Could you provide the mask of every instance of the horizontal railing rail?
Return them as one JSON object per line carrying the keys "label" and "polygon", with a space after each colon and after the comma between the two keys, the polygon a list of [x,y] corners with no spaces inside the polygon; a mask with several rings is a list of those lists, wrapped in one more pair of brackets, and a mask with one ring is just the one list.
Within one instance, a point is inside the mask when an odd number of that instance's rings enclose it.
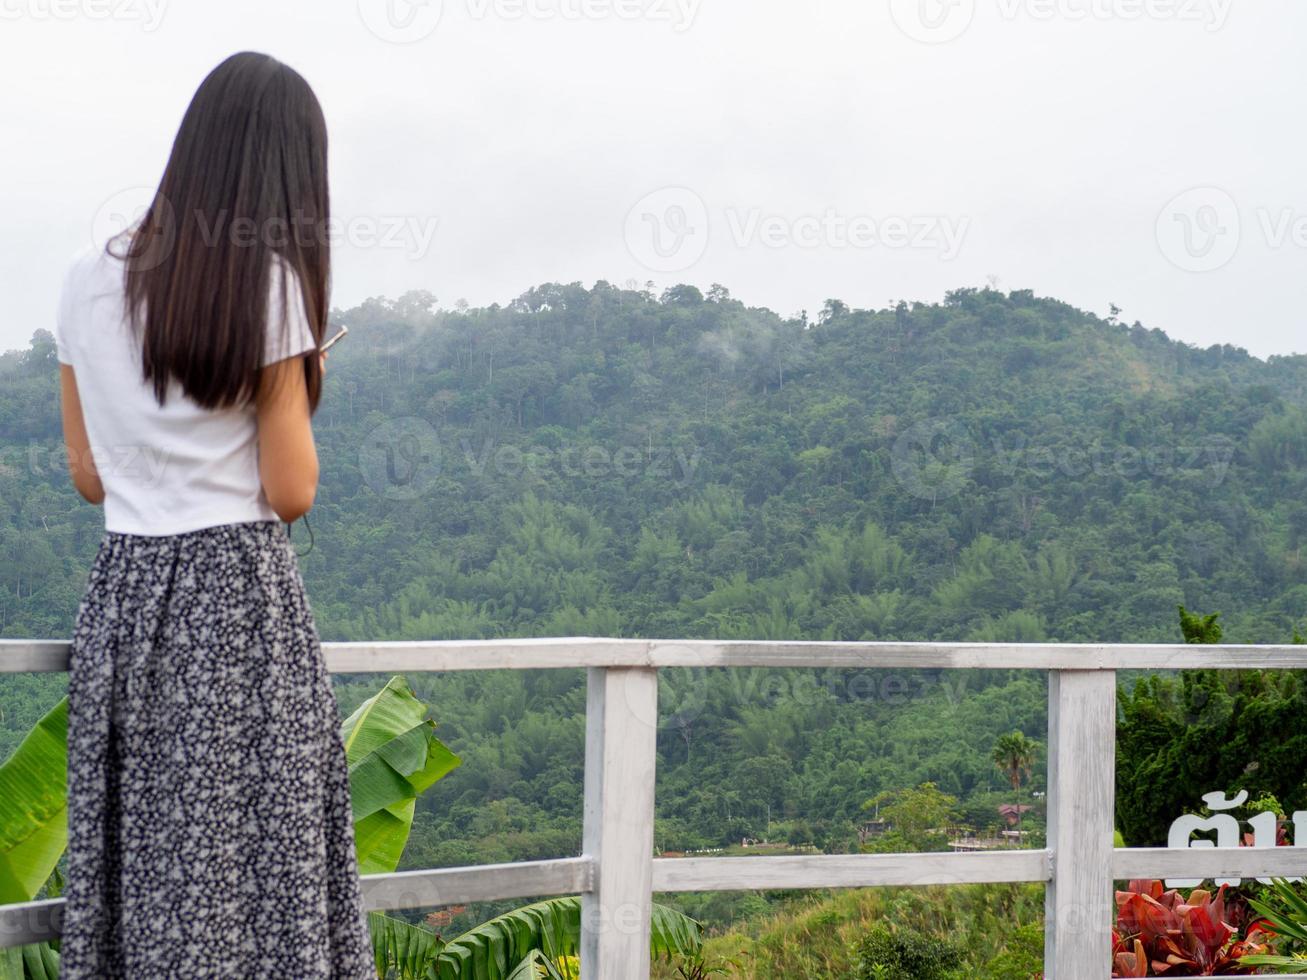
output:
{"label": "horizontal railing rail", "polygon": [[[336,674],[399,671],[423,672],[635,667],[975,669],[1093,670],[1266,669],[1307,669],[1307,647],[1296,645],[1084,644],[1033,644],[987,643],[611,639],[580,637],[485,640],[323,643],[328,669]],[[61,672],[67,670],[69,643],[64,640],[0,640],[0,672]]]}
{"label": "horizontal railing rail", "polygon": [[[576,857],[501,865],[409,871],[363,877],[364,900],[370,909],[428,908],[474,902],[578,894],[582,896],[582,971],[587,980],[641,980],[648,977],[651,904],[654,893],[1024,882],[1046,885],[1045,966],[1047,980],[1104,980],[1108,977],[1113,880],[1137,878],[1251,878],[1307,876],[1307,847],[1112,848],[1117,670],[1307,668],[1307,646],[932,643],[546,638],[495,640],[323,644],[327,665],[335,673],[424,672],[587,668],[588,674],[583,854]],[[1048,843],[1043,849],[986,852],[659,858],[653,857],[654,785],[657,727],[657,671],[664,668],[1023,669],[1049,672]],[[63,900],[55,899],[0,906],[0,946],[10,946],[58,936]],[[59,672],[68,668],[67,641],[0,640],[0,672]]]}

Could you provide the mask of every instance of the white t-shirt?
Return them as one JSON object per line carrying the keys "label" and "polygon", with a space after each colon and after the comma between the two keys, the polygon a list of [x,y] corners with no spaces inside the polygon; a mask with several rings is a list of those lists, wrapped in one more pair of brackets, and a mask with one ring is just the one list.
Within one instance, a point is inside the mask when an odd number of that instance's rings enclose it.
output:
{"label": "white t-shirt", "polygon": [[[153,536],[171,535],[231,523],[278,519],[263,493],[258,470],[256,413],[253,405],[216,411],[202,408],[184,394],[176,380],[170,383],[165,404],[160,407],[152,387],[142,379],[141,347],[126,315],[122,261],[97,248],[80,254],[65,277],[55,329],[58,360],[73,367],[92,454],[105,492],[104,509],[106,531]],[[290,282],[290,317],[286,313],[282,290],[283,262],[277,259],[272,268],[265,364],[311,351],[316,347],[296,281]]]}

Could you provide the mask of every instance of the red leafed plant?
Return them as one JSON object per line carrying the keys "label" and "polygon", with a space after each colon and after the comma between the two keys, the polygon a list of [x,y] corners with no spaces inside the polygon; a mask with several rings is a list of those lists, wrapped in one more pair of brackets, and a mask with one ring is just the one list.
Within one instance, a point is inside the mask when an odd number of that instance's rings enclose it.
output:
{"label": "red leafed plant", "polygon": [[1165,890],[1160,880],[1133,880],[1126,891],[1117,891],[1118,920],[1113,935],[1113,977],[1176,977],[1253,974],[1255,968],[1240,965],[1239,957],[1268,952],[1268,941],[1273,938],[1259,921],[1250,925],[1245,939],[1237,939],[1239,928],[1228,920],[1237,917],[1227,913],[1224,885],[1215,893],[1197,888],[1184,898],[1177,890]]}

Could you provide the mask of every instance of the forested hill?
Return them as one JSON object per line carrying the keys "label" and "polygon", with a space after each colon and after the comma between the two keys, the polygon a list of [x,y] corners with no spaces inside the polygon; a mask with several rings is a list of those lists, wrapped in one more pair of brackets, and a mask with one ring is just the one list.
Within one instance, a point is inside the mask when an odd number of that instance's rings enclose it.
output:
{"label": "forested hill", "polygon": [[[317,423],[322,469],[312,551],[301,561],[325,638],[414,639],[534,634],[1036,640],[1178,640],[1176,604],[1223,613],[1227,641],[1285,641],[1307,622],[1307,576],[1298,539],[1307,533],[1307,358],[1256,360],[1234,347],[1199,350],[1023,293],[957,291],[943,304],[854,312],[832,301],[813,324],[742,306],[721,291],[678,287],[660,297],[601,284],[539,287],[505,308],[441,310],[426,293],[337,313],[353,330],[333,352]],[[1041,741],[1047,733],[1045,678],[1034,673],[661,672],[656,844],[661,851],[732,847],[749,837],[844,854],[861,846],[869,806],[930,781],[954,800],[950,819],[992,836],[1012,790],[991,759],[997,738],[1016,730]],[[464,764],[421,798],[402,869],[549,858],[580,852],[584,692],[580,671],[408,676]],[[67,636],[101,528],[101,513],[77,501],[63,470],[52,338],[41,332],[30,349],[0,358],[0,619],[6,636]],[[0,756],[63,694],[61,676],[0,678]],[[771,900],[746,894],[677,899],[714,928],[767,913]],[[380,678],[349,678],[336,686],[344,713],[376,691]],[[901,849],[948,845],[889,836],[873,845]],[[1036,802],[1045,783],[1041,754],[1024,798]],[[1025,824],[1040,841],[1044,817],[1038,805]],[[471,926],[500,907],[461,912]]]}
{"label": "forested hill", "polygon": [[[441,309],[426,292],[336,313],[352,334],[334,350],[317,426],[323,462],[322,488],[312,518],[316,546],[303,562],[323,635],[332,638],[412,638],[544,634],[953,639],[1174,640],[1175,605],[1224,611],[1228,641],[1282,641],[1307,614],[1300,535],[1307,533],[1307,357],[1256,359],[1232,345],[1198,350],[1138,325],[1126,326],[1023,291],[958,290],[943,302],[858,312],[832,300],[812,323],[744,306],[721,288],[674,287],[660,297],[603,283],[536,287],[506,307]],[[99,511],[77,502],[61,467],[53,342],[39,331],[30,349],[0,357],[0,621],[5,635],[66,635],[99,533]]]}

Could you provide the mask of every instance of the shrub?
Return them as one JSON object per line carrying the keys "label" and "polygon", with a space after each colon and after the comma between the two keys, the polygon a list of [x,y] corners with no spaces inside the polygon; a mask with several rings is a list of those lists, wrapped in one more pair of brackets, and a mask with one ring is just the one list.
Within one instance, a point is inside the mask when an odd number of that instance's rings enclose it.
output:
{"label": "shrub", "polygon": [[892,932],[881,925],[859,940],[856,949],[857,965],[853,980],[947,980],[951,970],[962,965],[963,957],[961,949],[950,942],[930,937],[911,930]]}
{"label": "shrub", "polygon": [[1044,931],[1042,923],[1033,923],[1018,928],[1005,944],[1005,948],[987,963],[979,975],[986,980],[1035,980],[1043,976]]}

